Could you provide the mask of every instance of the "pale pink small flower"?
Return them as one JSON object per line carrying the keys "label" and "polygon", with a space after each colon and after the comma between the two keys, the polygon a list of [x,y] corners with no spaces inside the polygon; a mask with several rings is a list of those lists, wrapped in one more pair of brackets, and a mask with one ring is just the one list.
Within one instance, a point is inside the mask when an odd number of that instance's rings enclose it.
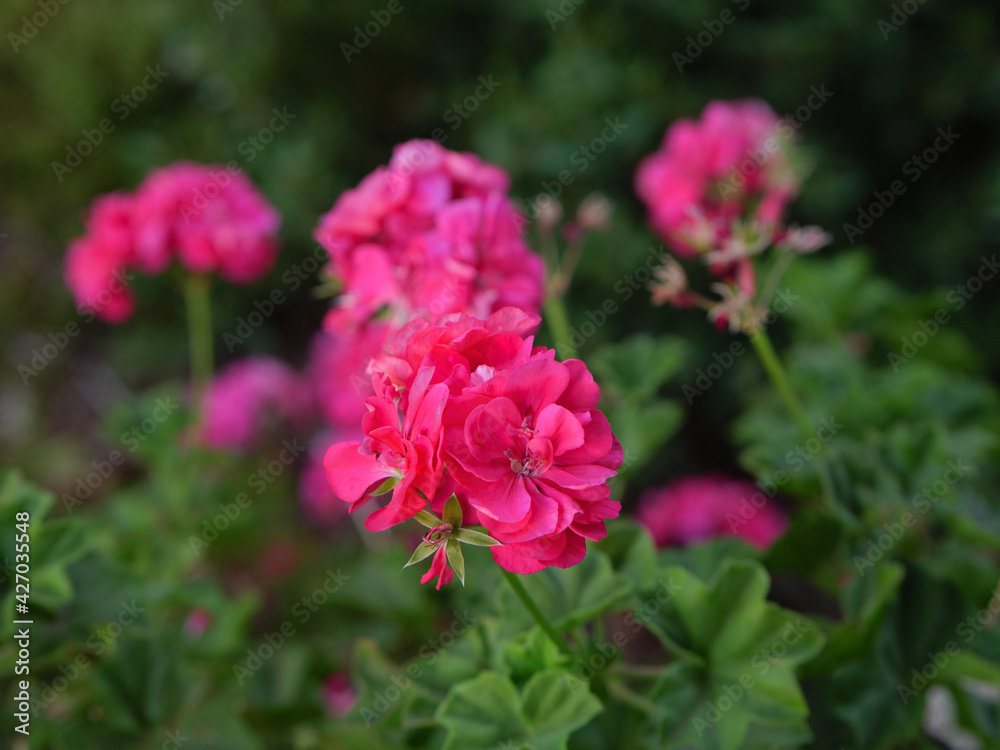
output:
{"label": "pale pink small flower", "polygon": [[338,718],[342,718],[351,712],[358,702],[358,695],[347,675],[339,672],[329,675],[324,682],[322,691],[324,704],[328,713]]}

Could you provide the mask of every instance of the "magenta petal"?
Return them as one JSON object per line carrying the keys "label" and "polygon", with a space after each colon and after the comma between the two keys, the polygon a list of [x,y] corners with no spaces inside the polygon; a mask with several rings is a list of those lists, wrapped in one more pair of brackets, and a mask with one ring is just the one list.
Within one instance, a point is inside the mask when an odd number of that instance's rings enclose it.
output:
{"label": "magenta petal", "polygon": [[484,489],[471,493],[469,499],[480,515],[495,519],[504,523],[510,523],[519,521],[525,518],[531,510],[532,500],[524,486],[524,480],[516,474],[509,473]]}
{"label": "magenta petal", "polygon": [[569,411],[563,407],[555,404],[551,404],[543,409],[537,416],[535,422],[535,428],[540,436],[547,438],[551,441],[554,455],[558,455],[580,447],[584,442],[584,428],[576,417]]}
{"label": "magenta petal", "polygon": [[554,484],[564,488],[577,489],[597,485],[616,475],[616,470],[594,464],[584,464],[569,466],[553,466],[546,471],[542,478],[545,482]]}
{"label": "magenta petal", "polygon": [[351,441],[333,444],[327,452],[324,459],[324,466],[328,482],[336,495],[349,502],[353,502],[361,498],[370,487],[394,474],[392,470],[384,466],[373,456],[359,453],[361,442]]}

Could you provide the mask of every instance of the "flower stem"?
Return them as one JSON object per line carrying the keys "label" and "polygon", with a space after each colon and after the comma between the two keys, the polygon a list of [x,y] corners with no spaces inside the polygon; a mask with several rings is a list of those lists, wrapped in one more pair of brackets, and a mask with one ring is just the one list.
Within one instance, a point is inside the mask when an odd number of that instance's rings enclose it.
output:
{"label": "flower stem", "polygon": [[799,428],[805,437],[809,438],[813,436],[813,429],[800,402],[792,389],[779,359],[765,331],[761,329],[750,334],[749,338],[757,353],[764,368]]}
{"label": "flower stem", "polygon": [[572,337],[568,317],[562,299],[557,294],[549,293],[543,311],[546,323],[554,341],[557,352],[562,360],[575,358],[577,354],[571,342]]}
{"label": "flower stem", "polygon": [[563,654],[575,658],[575,654],[535,602],[521,581],[519,575],[502,569],[502,571],[507,581],[529,613],[550,639]]}
{"label": "flower stem", "polygon": [[213,369],[213,345],[210,294],[210,278],[206,275],[193,275],[186,278],[184,285],[184,293],[188,324],[190,355],[192,399],[196,411],[198,408],[203,390],[212,377]]}

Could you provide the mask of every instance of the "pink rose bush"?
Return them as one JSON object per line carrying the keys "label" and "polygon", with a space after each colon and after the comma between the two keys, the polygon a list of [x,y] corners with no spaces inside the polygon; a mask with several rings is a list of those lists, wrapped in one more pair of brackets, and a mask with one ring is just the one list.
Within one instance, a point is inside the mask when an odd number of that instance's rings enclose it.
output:
{"label": "pink rose bush", "polygon": [[312,400],[310,392],[300,376],[290,367],[279,360],[269,357],[249,357],[230,364],[218,373],[202,396],[200,413],[199,442],[208,448],[220,450],[250,451],[258,444],[261,434],[268,433],[275,423],[282,423],[298,429],[309,422],[312,412]]}
{"label": "pink rose bush", "polygon": [[683,258],[699,258],[718,280],[711,288],[722,299],[714,300],[690,291],[682,268],[672,259],[666,259],[651,287],[655,304],[669,303],[679,307],[702,306],[713,320],[735,331],[753,329],[769,299],[759,299],[755,258],[771,246],[781,253],[813,253],[832,239],[819,228],[784,226],[784,214],[788,203],[798,194],[799,182],[789,154],[794,136],[793,126],[780,118],[761,100],[710,101],[698,121],[682,119],[669,126],[659,150],[641,161],[635,176],[635,191],[648,209],[651,227]]}
{"label": "pink rose bush", "polygon": [[[607,483],[622,462],[622,449],[597,405],[599,389],[585,365],[577,360],[557,362],[551,349],[534,348],[531,334],[540,320],[516,308],[505,308],[482,320],[464,314],[437,326],[418,319],[403,327],[391,339],[384,355],[371,364],[374,395],[367,400],[363,440],[341,442],[331,447],[324,462],[333,492],[357,509],[379,494],[392,492],[387,503],[369,514],[365,526],[380,532],[414,517],[430,526],[425,556],[435,555],[424,582],[439,575],[438,587],[452,579],[446,549],[453,534],[461,540],[469,525],[481,524],[489,534],[493,559],[508,572],[533,573],[550,566],[569,567],[583,559],[586,539],[599,540],[607,533],[603,521],[617,516],[621,505],[610,500]],[[460,508],[461,530],[449,521],[448,499],[454,495]]]}
{"label": "pink rose bush", "polygon": [[135,308],[135,298],[127,283],[132,269],[149,276],[163,273],[174,259],[190,274],[216,273],[227,282],[239,284],[252,282],[269,273],[278,253],[277,233],[281,218],[244,174],[222,167],[180,162],[152,172],[133,194],[114,193],[96,198],[85,221],[85,234],[69,244],[64,275],[79,308],[111,323],[121,323],[130,318]]}
{"label": "pink rose bush", "polygon": [[398,325],[420,316],[434,322],[451,313],[466,313],[483,319],[503,307],[514,306],[533,314],[541,308],[544,279],[543,263],[522,240],[523,219],[506,194],[510,181],[505,171],[470,154],[450,151],[430,140],[413,140],[396,146],[390,163],[364,178],[358,187],[345,192],[321,220],[314,236],[330,254],[330,272],[342,282],[342,293],[328,323],[336,329],[368,320],[384,309]]}
{"label": "pink rose bush", "polygon": [[761,490],[752,482],[711,475],[700,475],[681,478],[664,487],[646,491],[640,499],[637,520],[648,529],[659,547],[692,544],[708,538],[720,536],[736,536],[758,549],[766,549],[786,531],[787,517],[774,503],[768,502],[757,508],[750,499]]}

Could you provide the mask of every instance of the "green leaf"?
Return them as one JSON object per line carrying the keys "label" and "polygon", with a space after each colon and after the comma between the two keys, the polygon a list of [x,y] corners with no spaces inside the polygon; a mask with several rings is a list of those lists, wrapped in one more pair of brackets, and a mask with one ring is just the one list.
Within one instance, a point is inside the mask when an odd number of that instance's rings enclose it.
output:
{"label": "green leaf", "polygon": [[495,672],[483,672],[475,678],[455,685],[438,709],[437,718],[448,730],[443,750],[491,750],[528,747],[534,750],[565,750],[570,734],[590,721],[601,709],[601,704],[590,692],[586,684],[562,668],[554,668],[537,673],[528,682],[520,694],[509,679]]}
{"label": "green leaf", "polygon": [[475,546],[502,546],[502,544],[497,540],[484,533],[467,528],[463,528],[454,533],[454,537],[463,543]]}
{"label": "green leaf", "polygon": [[405,568],[413,565],[425,559],[436,551],[439,546],[425,541],[422,541],[415,550],[404,567]]}
{"label": "green leaf", "polygon": [[[558,630],[564,630],[579,626],[623,604],[632,594],[632,584],[626,576],[614,572],[607,556],[595,550],[590,550],[581,563],[567,569],[548,568],[538,573],[522,576],[521,580],[531,596]],[[505,585],[500,591],[500,607],[505,616],[502,626],[509,632],[520,632],[531,627],[533,622],[514,592]]]}
{"label": "green leaf", "polygon": [[653,689],[652,697],[661,708],[659,734],[665,748],[691,747],[729,749],[795,745],[811,737],[806,718],[808,709],[794,672],[797,665],[815,656],[824,641],[817,627],[807,619],[765,601],[769,583],[765,569],[755,562],[731,560],[709,585],[684,568],[671,568],[664,572],[676,584],[673,594],[663,607],[645,617],[646,626],[683,660],[672,663]]}
{"label": "green leaf", "polygon": [[432,528],[443,525],[443,521],[431,512],[426,510],[420,510],[413,518],[427,528]]}
{"label": "green leaf", "polygon": [[631,580],[638,591],[644,591],[654,586],[657,578],[657,566],[655,545],[648,531],[640,525],[631,521],[617,520],[608,523],[608,536],[593,546],[593,550],[598,550],[608,555],[615,570]]}
{"label": "green leaf", "polygon": [[463,586],[465,585],[465,565],[464,556],[458,539],[452,537],[448,539],[446,549],[447,558],[450,564]]}
{"label": "green leaf", "polygon": [[461,506],[456,495],[453,494],[446,502],[443,511],[443,519],[444,523],[449,524],[455,529],[461,528],[463,519]]}

